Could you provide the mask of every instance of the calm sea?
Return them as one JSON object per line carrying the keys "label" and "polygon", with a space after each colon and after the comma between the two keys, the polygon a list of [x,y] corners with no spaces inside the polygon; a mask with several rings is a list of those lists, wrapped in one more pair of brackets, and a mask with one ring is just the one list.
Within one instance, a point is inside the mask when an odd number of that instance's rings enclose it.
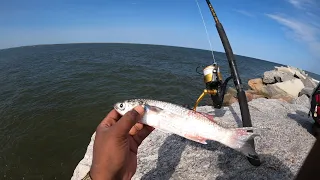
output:
{"label": "calm sea", "polygon": [[[52,45],[24,47],[0,50],[0,161],[0,179],[70,179],[77,164],[83,157],[92,134],[98,124],[111,109],[113,104],[118,101],[131,98],[149,98],[173,102],[179,104],[188,104],[192,105],[201,93],[204,87],[202,76],[196,73],[196,66],[212,64],[212,59],[210,51],[164,46],[128,44],[68,44],[64,45]],[[241,56],[237,56],[237,65],[244,85],[251,78],[261,77],[264,71],[271,70],[279,64]],[[220,65],[226,79],[229,73],[226,57],[223,53],[215,53],[217,61]],[[320,79],[317,75],[310,73],[315,79]],[[204,105],[208,98],[201,103]],[[232,80],[228,83],[232,85]]]}

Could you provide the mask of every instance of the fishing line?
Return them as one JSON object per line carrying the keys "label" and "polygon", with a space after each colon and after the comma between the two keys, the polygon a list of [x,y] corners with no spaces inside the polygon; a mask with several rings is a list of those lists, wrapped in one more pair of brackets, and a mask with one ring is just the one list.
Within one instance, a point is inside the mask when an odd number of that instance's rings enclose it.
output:
{"label": "fishing line", "polygon": [[205,25],[204,17],[203,17],[201,9],[199,5],[198,0],[195,0],[197,4],[199,10],[203,23],[206,33],[208,41],[210,46],[213,59],[214,63],[216,63],[215,57],[213,51],[212,45],[210,39],[209,34],[207,30],[206,23]]}

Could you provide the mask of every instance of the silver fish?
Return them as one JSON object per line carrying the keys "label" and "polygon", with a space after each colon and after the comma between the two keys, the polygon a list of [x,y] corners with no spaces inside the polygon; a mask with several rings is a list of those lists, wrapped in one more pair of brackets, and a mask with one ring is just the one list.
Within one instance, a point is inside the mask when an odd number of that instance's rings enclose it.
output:
{"label": "silver fish", "polygon": [[204,113],[200,113],[183,107],[178,105],[166,102],[148,99],[132,99],[117,103],[113,106],[115,110],[122,115],[131,110],[138,105],[142,105],[145,109],[146,112],[140,122],[148,125],[165,132],[173,133],[186,138],[190,140],[204,144],[207,144],[206,140],[211,140],[219,142],[229,147],[241,152],[248,157],[254,158],[258,155],[248,142],[248,140],[260,135],[255,133],[246,131],[256,129],[252,127],[236,128],[225,128],[219,125],[213,120],[213,116]]}

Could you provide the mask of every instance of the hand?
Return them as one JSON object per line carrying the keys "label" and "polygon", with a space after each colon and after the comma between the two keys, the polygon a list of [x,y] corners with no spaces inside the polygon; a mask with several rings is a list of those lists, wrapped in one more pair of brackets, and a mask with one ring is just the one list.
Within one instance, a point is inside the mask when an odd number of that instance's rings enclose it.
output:
{"label": "hand", "polygon": [[152,132],[154,128],[136,122],[142,118],[144,110],[141,106],[137,106],[134,110],[127,112],[123,117],[113,109],[102,121],[99,125],[96,130],[96,135],[93,147],[93,156],[92,165],[90,171],[90,175],[93,180],[102,180],[125,179],[127,180],[132,178],[136,171],[137,165],[137,150],[139,146],[146,137]]}

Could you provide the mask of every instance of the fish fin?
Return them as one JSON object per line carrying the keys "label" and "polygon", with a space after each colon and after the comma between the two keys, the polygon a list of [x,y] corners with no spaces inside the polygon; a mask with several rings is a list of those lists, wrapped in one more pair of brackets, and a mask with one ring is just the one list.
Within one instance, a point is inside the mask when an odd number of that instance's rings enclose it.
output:
{"label": "fish fin", "polygon": [[158,113],[162,111],[163,111],[163,109],[156,106],[152,106],[147,104],[146,103],[144,107],[146,111],[147,110],[150,110]]}
{"label": "fish fin", "polygon": [[238,151],[239,151],[248,157],[254,158],[258,156],[258,155],[255,150],[248,141],[251,140],[255,137],[260,136],[260,134],[255,133],[251,132],[247,132],[247,130],[257,129],[259,128],[252,128],[246,127],[244,128],[235,128],[230,130],[233,132],[230,137],[226,145]]}
{"label": "fish fin", "polygon": [[185,136],[185,138],[193,141],[198,142],[202,144],[207,144],[206,140],[208,139],[202,138],[202,137],[189,134],[185,134],[184,138]]}

